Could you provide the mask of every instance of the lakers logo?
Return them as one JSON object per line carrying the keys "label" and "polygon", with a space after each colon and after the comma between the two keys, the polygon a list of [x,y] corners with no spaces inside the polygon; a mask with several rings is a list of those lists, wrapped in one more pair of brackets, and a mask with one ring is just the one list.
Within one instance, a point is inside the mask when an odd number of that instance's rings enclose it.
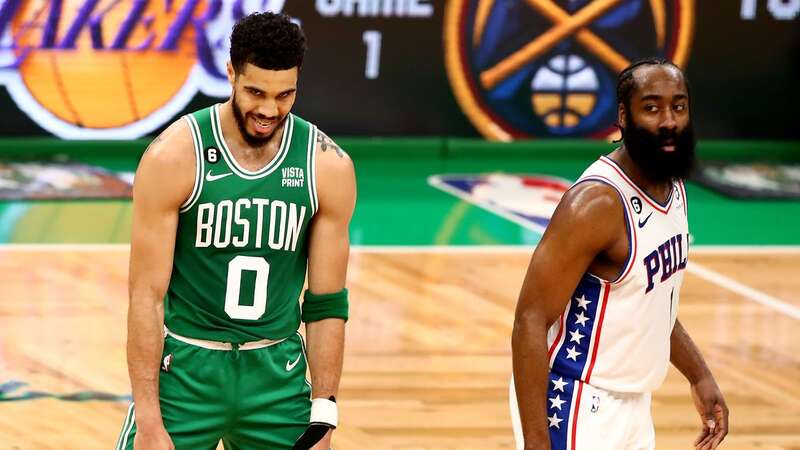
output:
{"label": "lakers logo", "polygon": [[449,0],[446,11],[444,35],[447,72],[455,95],[462,109],[479,132],[491,139],[508,141],[516,138],[573,136],[606,138],[614,132],[613,124],[616,120],[615,83],[617,74],[634,60],[649,56],[663,56],[683,67],[687,62],[694,29],[694,0]]}
{"label": "lakers logo", "polygon": [[130,0],[4,0],[0,5],[0,81],[20,108],[42,127],[61,137],[91,139],[139,137],[159,127],[183,109],[198,91],[213,97],[227,97],[231,89],[225,75],[231,28],[236,19],[255,11],[281,11],[285,0],[170,0],[152,1]]}

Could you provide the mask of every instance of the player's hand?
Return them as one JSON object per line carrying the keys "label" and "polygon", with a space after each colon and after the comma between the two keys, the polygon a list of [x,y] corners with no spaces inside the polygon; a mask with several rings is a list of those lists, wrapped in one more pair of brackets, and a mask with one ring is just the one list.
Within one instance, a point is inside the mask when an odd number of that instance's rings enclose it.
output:
{"label": "player's hand", "polygon": [[547,430],[543,431],[537,430],[534,434],[530,435],[524,437],[524,443],[523,450],[551,450],[550,434]]}
{"label": "player's hand", "polygon": [[294,444],[293,450],[327,450],[330,448],[330,444],[333,428],[325,424],[313,423],[307,429]]}
{"label": "player's hand", "polygon": [[174,445],[164,426],[159,427],[147,428],[137,428],[134,440],[134,450],[175,450]]}
{"label": "player's hand", "polygon": [[722,441],[728,433],[729,411],[721,392],[713,377],[709,376],[700,380],[691,386],[691,392],[695,406],[701,418],[703,428],[700,434],[694,443],[696,450],[708,450],[715,449]]}
{"label": "player's hand", "polygon": [[551,450],[550,442],[549,441],[549,436],[546,441],[543,441],[537,444],[530,444],[532,445],[525,444],[524,449],[525,450]]}
{"label": "player's hand", "polygon": [[550,440],[549,433],[542,439],[534,439],[533,442],[529,442],[526,440],[524,445],[523,450],[551,450]]}
{"label": "player's hand", "polygon": [[328,398],[316,398],[312,400],[310,415],[310,424],[303,434],[298,438],[293,447],[293,450],[329,450],[332,432],[336,427],[338,423],[338,414],[335,396],[331,396]]}
{"label": "player's hand", "polygon": [[325,435],[317,444],[313,446],[310,450],[330,450],[331,446],[331,440],[333,429],[329,429]]}

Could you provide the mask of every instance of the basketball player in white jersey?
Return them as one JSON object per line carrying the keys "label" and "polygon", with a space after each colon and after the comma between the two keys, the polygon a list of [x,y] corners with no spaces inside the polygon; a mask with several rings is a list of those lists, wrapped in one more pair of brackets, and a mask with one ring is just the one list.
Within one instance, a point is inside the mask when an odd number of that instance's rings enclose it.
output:
{"label": "basketball player in white jersey", "polygon": [[617,84],[618,118],[623,138],[622,146],[592,164],[561,200],[544,235],[533,256],[518,301],[512,341],[513,351],[512,418],[519,409],[515,429],[519,450],[640,450],[656,448],[650,408],[650,393],[661,385],[671,362],[688,379],[703,428],[694,444],[696,449],[716,449],[728,432],[728,410],[718,385],[700,353],[676,316],[688,249],[687,205],[683,181],[694,163],[694,135],[690,118],[689,91],[685,76],[674,64],[664,60],[650,59],[635,63],[620,74]]}

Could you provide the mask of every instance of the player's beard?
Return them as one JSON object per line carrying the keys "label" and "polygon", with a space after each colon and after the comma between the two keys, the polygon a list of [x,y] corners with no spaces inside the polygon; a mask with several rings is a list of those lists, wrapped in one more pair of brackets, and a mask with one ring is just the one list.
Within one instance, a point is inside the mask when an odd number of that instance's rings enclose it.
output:
{"label": "player's beard", "polygon": [[286,117],[280,118],[277,122],[272,132],[268,135],[259,136],[251,134],[247,129],[246,117],[239,106],[234,91],[232,98],[232,107],[237,126],[246,143],[251,147],[256,148],[260,148],[268,144],[274,136],[276,131],[281,128]]}
{"label": "player's beard", "polygon": [[[628,127],[623,130],[623,141],[629,155],[648,179],[654,182],[668,182],[674,179],[684,179],[689,176],[695,165],[695,136],[691,120],[681,132],[662,129],[656,134],[636,125],[629,114],[627,120]],[[674,145],[675,151],[667,152],[661,148],[666,145]]]}

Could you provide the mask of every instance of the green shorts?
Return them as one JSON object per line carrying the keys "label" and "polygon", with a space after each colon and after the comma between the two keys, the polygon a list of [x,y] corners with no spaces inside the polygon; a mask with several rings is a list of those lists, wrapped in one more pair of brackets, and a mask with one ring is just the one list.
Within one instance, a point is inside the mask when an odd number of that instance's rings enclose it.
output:
{"label": "green shorts", "polygon": [[[177,450],[214,450],[221,439],[226,449],[268,449],[273,450],[290,449],[309,424],[311,386],[306,377],[307,364],[302,339],[298,333],[278,343],[262,348],[247,350],[213,350],[181,342],[169,335],[165,338],[163,359],[172,354],[168,372],[161,368],[159,381],[160,405],[164,424]],[[136,429],[134,403],[129,409],[115,450],[133,450]]]}

